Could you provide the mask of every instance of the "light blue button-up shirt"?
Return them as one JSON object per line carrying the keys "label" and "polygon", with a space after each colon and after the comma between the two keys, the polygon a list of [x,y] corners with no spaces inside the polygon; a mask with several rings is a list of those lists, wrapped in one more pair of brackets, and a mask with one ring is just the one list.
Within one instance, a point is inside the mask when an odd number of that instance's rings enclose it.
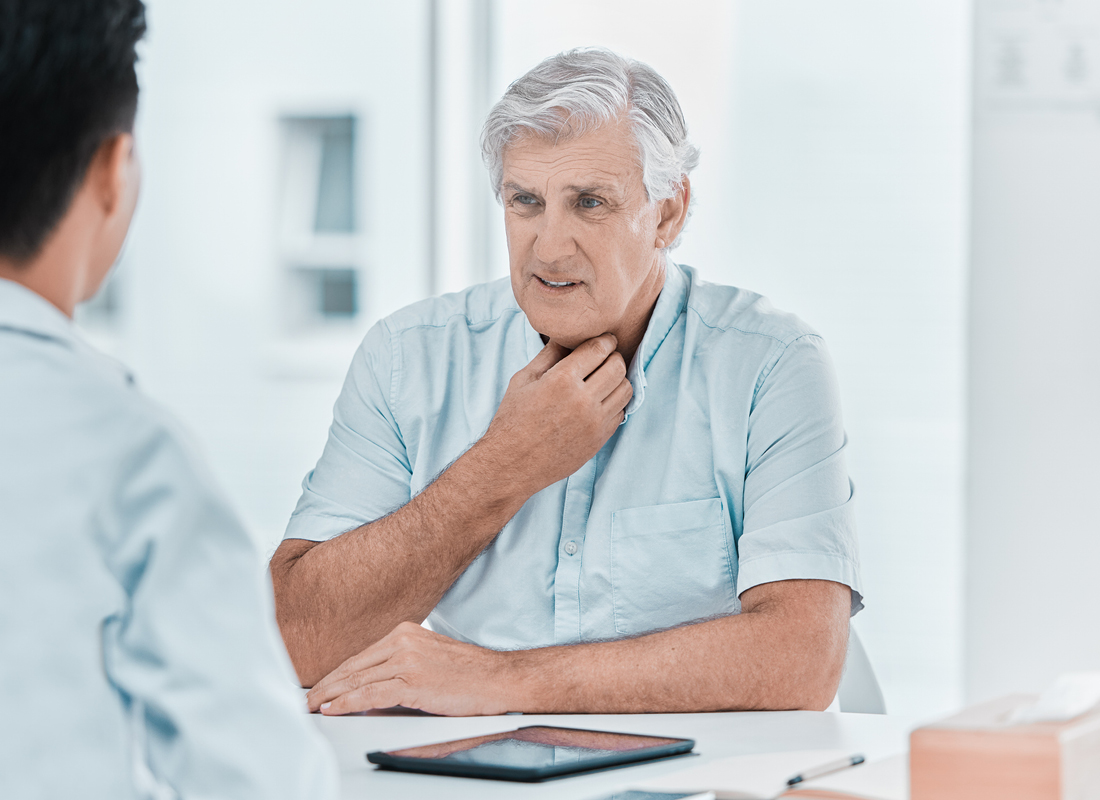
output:
{"label": "light blue button-up shirt", "polygon": [[132,386],[124,372],[82,342],[69,319],[42,298],[18,284],[0,278],[0,798],[123,800],[127,798],[335,798],[335,761],[308,718],[274,622],[270,590],[254,545],[212,486],[170,421]]}
{"label": "light blue button-up shirt", "polygon": [[[665,283],[628,374],[634,393],[624,422],[594,458],[569,477],[535,494],[444,596],[429,618],[433,629],[457,639],[498,649],[515,649],[628,636],[740,611],[739,594],[758,584],[789,579],[824,579],[852,587],[852,614],[862,607],[851,486],[844,461],[846,444],[833,368],[821,338],[794,316],[775,310],[763,297],[741,289],[706,283],[691,268],[668,264]],[[512,377],[544,347],[503,279],[411,305],[375,325],[358,350],[337,403],[327,445],[315,469],[306,476],[303,492],[285,537],[322,541],[384,516],[407,503],[486,431]]]}

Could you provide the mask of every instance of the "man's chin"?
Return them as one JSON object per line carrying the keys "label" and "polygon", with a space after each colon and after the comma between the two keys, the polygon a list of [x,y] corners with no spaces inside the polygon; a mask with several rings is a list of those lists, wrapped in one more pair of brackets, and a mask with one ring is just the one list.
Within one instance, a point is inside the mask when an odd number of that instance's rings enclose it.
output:
{"label": "man's chin", "polygon": [[552,302],[531,293],[520,292],[516,295],[518,303],[526,315],[531,326],[540,334],[544,341],[552,341],[571,350],[588,340],[604,333],[603,322],[593,304],[586,302],[587,296],[575,293],[571,296]]}
{"label": "man's chin", "polygon": [[571,350],[575,348],[585,341],[600,335],[601,331],[592,330],[576,325],[575,318],[564,323],[561,317],[566,315],[548,314],[542,315],[530,313],[527,308],[523,308],[530,324],[540,335],[544,342],[551,341]]}
{"label": "man's chin", "polygon": [[593,334],[570,332],[546,332],[540,331],[540,335],[544,341],[552,342],[569,350],[573,350],[586,341],[593,338],[601,334]]}

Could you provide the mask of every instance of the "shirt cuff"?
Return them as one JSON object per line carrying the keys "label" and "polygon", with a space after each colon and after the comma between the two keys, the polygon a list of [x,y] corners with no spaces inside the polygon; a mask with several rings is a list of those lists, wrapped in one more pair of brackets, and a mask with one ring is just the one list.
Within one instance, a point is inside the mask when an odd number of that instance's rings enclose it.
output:
{"label": "shirt cuff", "polygon": [[362,526],[364,521],[350,516],[309,513],[295,513],[291,518],[282,539],[299,539],[317,542],[326,541]]}
{"label": "shirt cuff", "polygon": [[761,584],[794,579],[826,580],[844,584],[851,589],[851,617],[864,608],[860,586],[858,566],[848,558],[832,554],[792,551],[776,552],[740,560],[738,565],[737,586],[738,597],[747,590]]}

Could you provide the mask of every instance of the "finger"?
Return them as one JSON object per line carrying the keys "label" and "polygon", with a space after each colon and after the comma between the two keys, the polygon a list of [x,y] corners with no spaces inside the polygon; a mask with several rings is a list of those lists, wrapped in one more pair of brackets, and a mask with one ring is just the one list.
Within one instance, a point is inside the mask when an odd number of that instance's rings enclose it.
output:
{"label": "finger", "polygon": [[315,710],[320,703],[325,701],[320,698],[326,695],[332,685],[341,681],[354,671],[351,666],[353,659],[349,659],[312,686],[306,695],[307,703],[311,711]]}
{"label": "finger", "polygon": [[[307,703],[310,710],[315,711],[319,705],[332,697],[333,687],[339,685],[358,672],[360,668],[358,664],[364,652],[346,661],[315,684],[306,694]],[[369,660],[364,663],[363,669],[375,665]]]}
{"label": "finger", "polygon": [[588,390],[597,400],[602,401],[618,388],[626,377],[627,369],[624,359],[618,352],[613,352],[602,364],[585,379],[585,383]]}
{"label": "finger", "polygon": [[358,654],[348,659],[314,685],[306,695],[307,703],[311,711],[316,710],[319,705],[327,700],[317,699],[323,696],[330,700],[331,689],[333,685],[345,680],[351,675],[378,666],[391,658],[395,650],[394,645],[388,636]]}
{"label": "finger", "polygon": [[317,710],[323,705],[343,695],[353,692],[366,685],[377,683],[397,677],[398,671],[392,659],[380,665],[351,674],[330,683],[310,699],[309,705],[311,712]]}
{"label": "finger", "polygon": [[623,410],[633,397],[633,388],[629,381],[624,378],[608,396],[603,401],[602,405],[606,408],[620,411]]}
{"label": "finger", "polygon": [[320,710],[322,714],[330,716],[346,714],[378,708],[389,708],[403,704],[408,686],[400,679],[390,679],[365,685],[325,703]]}
{"label": "finger", "polygon": [[524,369],[537,379],[571,352],[561,345],[551,340],[543,348]]}
{"label": "finger", "polygon": [[602,364],[615,349],[617,341],[613,334],[606,333],[582,343],[568,355],[552,367],[555,370],[567,370],[577,379],[584,380]]}

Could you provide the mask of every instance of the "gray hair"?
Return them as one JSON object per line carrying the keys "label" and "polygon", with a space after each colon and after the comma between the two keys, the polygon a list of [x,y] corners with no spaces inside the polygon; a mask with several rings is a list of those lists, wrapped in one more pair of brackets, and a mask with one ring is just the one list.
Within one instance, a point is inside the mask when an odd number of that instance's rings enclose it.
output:
{"label": "gray hair", "polygon": [[624,115],[631,121],[638,148],[645,189],[650,203],[671,197],[681,188],[683,179],[698,165],[699,151],[687,138],[687,126],[677,98],[668,83],[648,65],[601,48],[572,49],[547,58],[509,86],[504,95],[490,111],[481,132],[481,152],[498,202],[501,196],[504,151],[513,141],[530,134],[556,141],[581,135]]}

